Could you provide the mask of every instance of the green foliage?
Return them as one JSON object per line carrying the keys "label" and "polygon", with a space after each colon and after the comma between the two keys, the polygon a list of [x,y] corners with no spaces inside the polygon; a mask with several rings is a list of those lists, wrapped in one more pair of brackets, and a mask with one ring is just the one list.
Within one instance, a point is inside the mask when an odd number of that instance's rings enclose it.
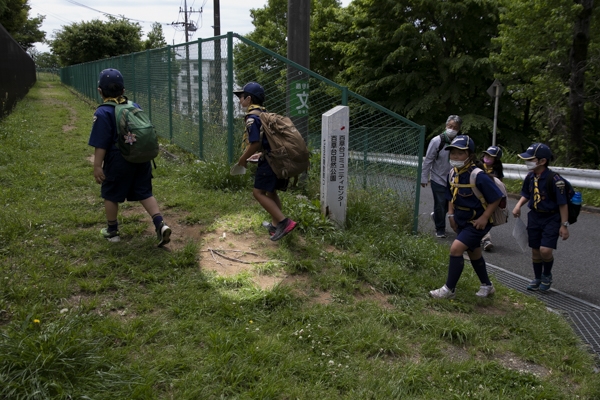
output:
{"label": "green foliage", "polygon": [[15,40],[25,50],[30,49],[35,42],[42,42],[45,38],[45,32],[41,31],[40,28],[45,17],[39,15],[35,18],[29,18],[29,12],[31,8],[27,0],[5,0],[0,3],[0,23]]}
{"label": "green foliage", "polygon": [[145,50],[156,49],[161,48],[167,46],[167,44],[165,40],[161,23],[156,22],[152,24],[152,29],[147,35],[147,40],[143,44],[143,49]]}
{"label": "green foliage", "polygon": [[[428,298],[427,291],[440,285],[447,273],[448,248],[431,238],[408,234],[412,210],[390,191],[369,192],[353,191],[349,198],[348,226],[341,231],[320,218],[317,192],[319,172],[311,169],[306,183],[281,194],[286,213],[302,222],[297,230],[277,243],[270,242],[260,223],[266,215],[250,194],[250,186],[226,180],[229,166],[198,162],[169,147],[178,158],[160,157],[154,175],[154,190],[166,217],[175,223],[170,250],[156,248],[153,227],[143,208],[134,203],[123,203],[120,214],[121,243],[107,243],[97,235],[105,220],[99,190],[92,177],[87,140],[92,109],[63,87],[38,83],[0,125],[0,181],[1,185],[0,238],[0,398],[210,399],[215,398],[430,399],[439,397],[493,399],[594,399],[600,396],[594,358],[586,352],[564,318],[548,311],[538,300],[509,290],[494,282],[498,292],[493,299],[478,299],[474,295],[480,283],[471,268],[465,268],[456,299],[447,302]],[[258,270],[281,283],[262,290],[255,282],[254,266],[229,275],[212,273],[198,265],[209,254],[199,251],[206,236],[218,227],[247,240],[272,260]],[[68,123],[76,129],[60,131]]]}
{"label": "green foliage", "polygon": [[61,65],[66,66],[87,62],[140,51],[143,47],[141,39],[141,26],[137,23],[132,23],[125,19],[119,19],[109,16],[109,22],[104,22],[98,19],[87,22],[83,22],[67,25],[55,33],[54,39],[50,41],[50,46],[54,54],[58,55]]}

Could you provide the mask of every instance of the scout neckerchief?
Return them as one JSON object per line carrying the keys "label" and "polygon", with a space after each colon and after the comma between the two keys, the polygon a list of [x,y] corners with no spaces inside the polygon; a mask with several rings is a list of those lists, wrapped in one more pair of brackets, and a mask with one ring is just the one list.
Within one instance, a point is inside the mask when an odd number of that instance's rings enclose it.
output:
{"label": "scout neckerchief", "polygon": [[244,132],[241,147],[242,145],[242,151],[246,151],[244,150],[250,145],[249,141],[248,132],[249,127],[254,123],[254,119],[252,118],[247,118],[250,112],[250,111],[258,109],[264,112],[266,112],[266,108],[261,106],[252,104],[248,108],[246,112],[245,120],[246,122],[246,126]]}
{"label": "scout neckerchief", "polygon": [[482,163],[484,168],[484,171],[488,174],[494,174],[493,165],[491,166],[487,165],[486,163]]}
{"label": "scout neckerchief", "polygon": [[473,164],[474,163],[470,162],[466,165],[460,168],[462,169],[454,168],[454,174],[452,186],[452,202],[454,203],[455,200],[458,193],[459,187],[463,186],[459,184],[459,175],[463,173],[468,171],[473,165]]}
{"label": "scout neckerchief", "polygon": [[109,98],[105,98],[104,100],[105,104],[107,102],[113,102],[118,104],[122,104],[127,102],[127,99],[123,96],[119,96],[117,98],[111,97]]}
{"label": "scout neckerchief", "polygon": [[538,203],[541,201],[541,197],[539,189],[538,184],[539,177],[534,175],[534,179],[533,198],[533,205],[536,210],[537,210]]}

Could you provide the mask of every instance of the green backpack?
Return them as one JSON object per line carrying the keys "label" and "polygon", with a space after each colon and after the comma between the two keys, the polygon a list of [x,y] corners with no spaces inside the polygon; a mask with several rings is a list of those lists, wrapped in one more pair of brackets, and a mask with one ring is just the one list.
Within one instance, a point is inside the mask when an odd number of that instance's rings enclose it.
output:
{"label": "green backpack", "polygon": [[159,153],[158,137],[155,129],[146,113],[142,109],[138,108],[130,101],[122,104],[118,104],[114,102],[108,101],[103,104],[115,106],[115,113],[118,138],[116,144],[125,160],[134,163],[143,163],[153,160]]}

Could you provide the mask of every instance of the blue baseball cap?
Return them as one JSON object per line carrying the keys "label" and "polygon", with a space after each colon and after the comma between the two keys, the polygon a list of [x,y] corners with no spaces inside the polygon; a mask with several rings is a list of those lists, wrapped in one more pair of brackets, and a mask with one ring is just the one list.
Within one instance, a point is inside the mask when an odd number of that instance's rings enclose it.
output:
{"label": "blue baseball cap", "polygon": [[457,135],[452,141],[450,145],[446,146],[445,150],[451,150],[451,148],[455,148],[463,150],[467,150],[467,149],[474,153],[475,149],[475,144],[473,140],[467,135]]}
{"label": "blue baseball cap", "polygon": [[503,152],[501,148],[497,146],[491,146],[487,148],[487,149],[484,153],[489,155],[489,156],[501,159]]}
{"label": "blue baseball cap", "polygon": [[265,93],[263,87],[259,84],[255,82],[250,82],[245,85],[242,89],[233,91],[234,94],[239,97],[242,93],[247,93],[254,96],[260,100],[260,101],[264,101],[265,97]]}
{"label": "blue baseball cap", "polygon": [[535,143],[530,145],[526,151],[526,152],[522,153],[518,155],[521,159],[530,160],[534,158],[552,160],[553,158],[552,152],[548,146],[542,143]]}
{"label": "blue baseball cap", "polygon": [[98,81],[98,87],[104,91],[108,91],[108,86],[111,84],[119,85],[121,89],[124,88],[124,80],[122,74],[118,70],[111,68],[102,71],[99,76]]}

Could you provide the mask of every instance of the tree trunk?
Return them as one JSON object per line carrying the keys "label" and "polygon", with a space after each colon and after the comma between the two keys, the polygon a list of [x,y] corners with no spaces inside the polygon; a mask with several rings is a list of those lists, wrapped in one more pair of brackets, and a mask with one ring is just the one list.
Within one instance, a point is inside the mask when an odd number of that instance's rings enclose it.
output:
{"label": "tree trunk", "polygon": [[570,144],[567,151],[567,162],[571,163],[577,155],[583,151],[584,106],[585,102],[584,82],[590,38],[589,31],[593,5],[593,0],[574,0],[575,4],[580,4],[583,8],[576,18],[574,26],[574,34],[572,47],[570,53],[570,88],[569,103],[571,110],[571,121]]}

